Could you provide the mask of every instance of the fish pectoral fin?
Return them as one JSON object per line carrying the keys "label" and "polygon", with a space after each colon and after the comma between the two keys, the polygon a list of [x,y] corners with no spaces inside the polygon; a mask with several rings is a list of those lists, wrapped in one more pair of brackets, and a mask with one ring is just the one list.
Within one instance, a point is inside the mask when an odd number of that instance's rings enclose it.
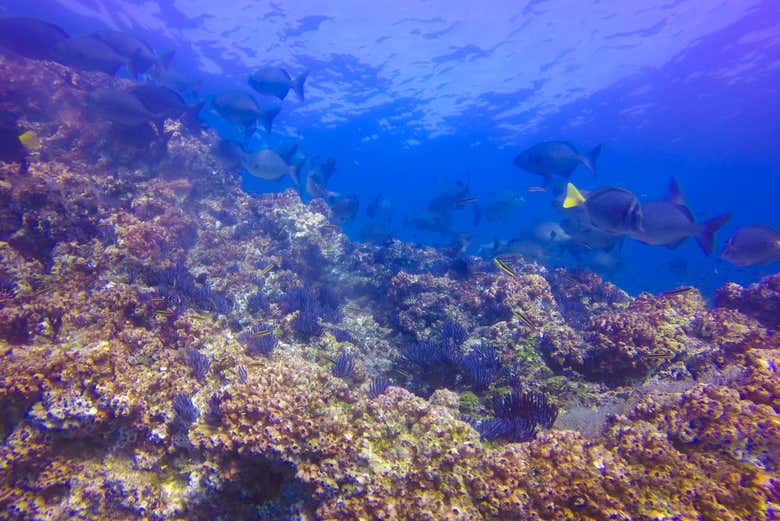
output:
{"label": "fish pectoral fin", "polygon": [[567,183],[566,189],[566,196],[563,202],[563,208],[567,209],[579,206],[585,203],[585,198],[575,186],[571,183]]}

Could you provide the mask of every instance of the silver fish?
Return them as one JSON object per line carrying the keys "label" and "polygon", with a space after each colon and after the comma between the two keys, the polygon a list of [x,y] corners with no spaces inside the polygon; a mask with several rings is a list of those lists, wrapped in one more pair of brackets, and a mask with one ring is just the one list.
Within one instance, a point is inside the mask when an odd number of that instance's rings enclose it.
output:
{"label": "silver fish", "polygon": [[740,267],[766,264],[780,260],[780,232],[771,226],[763,225],[741,227],[732,238],[726,244],[720,257],[725,260]]}
{"label": "silver fish", "polygon": [[302,162],[291,165],[287,163],[274,151],[270,149],[264,149],[251,154],[245,154],[242,161],[243,167],[252,175],[259,178],[270,180],[276,180],[288,175],[292,178],[296,185],[299,184],[299,175]]}
{"label": "silver fish", "polygon": [[587,154],[580,154],[574,146],[567,142],[555,141],[550,141],[537,144],[525,150],[515,157],[514,164],[521,169],[543,176],[545,184],[548,184],[552,175],[567,177],[580,165],[584,165],[595,177],[597,170],[596,164],[602,148],[599,144]]}
{"label": "silver fish", "polygon": [[249,78],[249,84],[253,89],[262,94],[276,97],[283,101],[287,95],[290,89],[294,90],[299,99],[303,102],[304,96],[304,83],[307,77],[308,73],[304,72],[293,80],[287,71],[278,67],[264,67],[255,71]]}
{"label": "silver fish", "polygon": [[715,233],[730,219],[730,214],[721,215],[702,223],[695,222],[692,212],[685,204],[682,194],[675,179],[671,177],[669,192],[666,200],[642,204],[642,231],[632,231],[629,236],[648,245],[662,245],[674,248],[679,245],[689,237],[693,236],[703,251],[709,256],[712,252]]}
{"label": "silver fish", "polygon": [[253,97],[245,92],[237,91],[229,91],[216,95],[212,100],[212,105],[222,117],[229,121],[243,126],[249,134],[254,130],[258,119],[262,123],[266,131],[270,133],[272,125],[274,119],[281,109],[280,105],[273,105],[266,107],[261,107]]}

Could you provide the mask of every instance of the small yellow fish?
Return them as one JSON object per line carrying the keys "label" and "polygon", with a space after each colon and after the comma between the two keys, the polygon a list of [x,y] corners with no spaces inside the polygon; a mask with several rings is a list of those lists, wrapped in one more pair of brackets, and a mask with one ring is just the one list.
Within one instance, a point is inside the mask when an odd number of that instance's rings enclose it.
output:
{"label": "small yellow fish", "polygon": [[494,261],[495,265],[500,269],[510,276],[510,277],[515,278],[517,277],[516,273],[504,263],[501,259],[495,257]]}
{"label": "small yellow fish", "polygon": [[535,324],[530,320],[526,314],[518,310],[513,310],[513,314],[530,329],[535,330],[536,328]]}
{"label": "small yellow fish", "polygon": [[263,277],[269,273],[275,266],[271,263],[272,264],[268,264],[259,274],[260,277]]}
{"label": "small yellow fish", "polygon": [[348,311],[355,313],[359,313],[363,311],[359,308],[355,306],[351,305],[347,304],[349,305],[345,305],[344,308],[347,312]]}
{"label": "small yellow fish", "polygon": [[536,186],[532,186],[528,188],[528,192],[535,193],[542,193],[546,192],[546,188],[544,187]]}
{"label": "small yellow fish", "polygon": [[29,130],[18,136],[19,141],[21,142],[24,147],[30,150],[34,150],[40,148],[40,142],[36,134],[32,131]]}
{"label": "small yellow fish", "polygon": [[151,300],[152,303],[157,304],[163,304],[166,300],[166,298],[161,296],[157,296],[159,297],[153,297]]}
{"label": "small yellow fish", "polygon": [[252,331],[250,336],[253,338],[259,338],[267,336],[271,334],[272,334],[272,330],[260,330],[258,331]]}

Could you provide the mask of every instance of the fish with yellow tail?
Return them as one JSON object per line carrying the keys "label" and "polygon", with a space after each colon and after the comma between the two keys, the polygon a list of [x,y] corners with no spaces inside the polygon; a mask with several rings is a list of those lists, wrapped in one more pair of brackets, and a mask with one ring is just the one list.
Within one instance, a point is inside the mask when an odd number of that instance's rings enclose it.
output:
{"label": "fish with yellow tail", "polygon": [[618,187],[604,187],[590,192],[584,193],[579,190],[571,183],[567,183],[566,194],[562,206],[565,209],[584,207],[591,225],[605,232],[616,235],[626,235],[643,231],[642,220],[642,208],[635,195],[628,190]]}

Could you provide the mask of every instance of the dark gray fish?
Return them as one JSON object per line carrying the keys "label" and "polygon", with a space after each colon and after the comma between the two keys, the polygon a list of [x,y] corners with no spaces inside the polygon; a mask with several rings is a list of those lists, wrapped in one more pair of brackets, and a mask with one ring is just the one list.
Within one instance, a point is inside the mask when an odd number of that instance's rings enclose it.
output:
{"label": "dark gray fish", "polygon": [[381,192],[366,206],[366,213],[369,218],[386,223],[390,223],[393,219],[393,215],[394,211],[391,200],[383,195]]}
{"label": "dark gray fish", "polygon": [[310,167],[307,173],[306,182],[306,191],[313,197],[319,197],[328,201],[332,201],[340,194],[328,191],[326,187],[332,175],[335,168],[335,159],[330,159],[323,161],[315,158],[309,162]]}
{"label": "dark gray fish", "polygon": [[248,133],[253,132],[259,119],[266,131],[270,133],[274,117],[280,112],[281,107],[277,105],[273,105],[267,108],[261,108],[253,97],[246,93],[239,91],[228,91],[215,96],[212,100],[212,104],[217,111],[222,117],[231,122],[243,126]]}
{"label": "dark gray fish", "polygon": [[380,205],[383,199],[383,194],[380,192],[367,206],[366,213],[370,218],[374,218],[377,214],[379,210]]}
{"label": "dark gray fish", "polygon": [[58,26],[32,18],[24,17],[1,17],[0,22],[0,46],[17,54],[33,59],[51,59],[55,48],[70,36]]}
{"label": "dark gray fish", "polygon": [[169,119],[179,119],[183,125],[192,131],[198,131],[203,125],[198,117],[206,102],[202,102],[189,106],[177,92],[166,87],[149,84],[133,86],[130,91],[159,122]]}
{"label": "dark gray fish", "polygon": [[196,95],[202,86],[201,80],[196,80],[190,75],[184,73],[174,68],[168,68],[161,71],[159,67],[155,67],[150,70],[148,75],[155,84],[165,86],[178,92],[186,94],[190,93]]}
{"label": "dark gray fish", "polygon": [[392,231],[388,229],[384,223],[368,223],[360,230],[360,240],[366,242],[377,244],[381,244],[392,238]]}
{"label": "dark gray fish", "polygon": [[114,75],[125,60],[110,47],[94,36],[80,36],[64,40],[55,47],[53,59],[67,66],[86,71],[98,71]]}
{"label": "dark gray fish", "polygon": [[144,106],[151,113],[157,115],[162,118],[177,118],[183,114],[189,108],[183,98],[176,92],[166,87],[148,84],[133,86],[130,91]]}
{"label": "dark gray fish", "polygon": [[601,151],[601,145],[597,146],[586,155],[580,154],[571,143],[556,141],[548,141],[532,146],[515,157],[514,164],[521,169],[543,176],[545,185],[549,183],[551,175],[557,175],[567,177],[580,165],[584,165],[595,177],[597,160]]}
{"label": "dark gray fish", "polygon": [[756,225],[739,228],[732,238],[726,244],[720,256],[724,260],[741,267],[765,264],[780,260],[780,231],[768,225]]}
{"label": "dark gray fish", "polygon": [[457,207],[459,201],[465,198],[469,195],[469,187],[461,181],[457,181],[455,185],[448,188],[443,191],[430,200],[428,204],[428,210],[432,212],[446,213],[451,212]]}
{"label": "dark gray fish", "polygon": [[316,159],[310,161],[310,167],[307,173],[306,184],[306,191],[313,197],[320,197],[328,201],[332,200],[340,194],[331,192],[326,189],[328,183],[335,169],[335,160],[331,158],[324,161]]}
{"label": "dark gray fish", "polygon": [[586,208],[590,222],[593,226],[605,232],[617,235],[624,235],[643,231],[642,207],[634,194],[625,189],[617,187],[604,187],[588,193],[586,197],[573,184],[568,182],[566,196],[563,203],[564,209],[582,206]]}
{"label": "dark gray fish", "polygon": [[696,223],[692,213],[685,203],[681,192],[675,178],[670,179],[669,193],[665,201],[658,201],[642,204],[642,231],[636,231],[629,234],[632,238],[649,245],[661,245],[674,248],[678,246],[689,237],[693,236],[703,251],[709,256],[712,252],[715,234],[730,218],[732,214],[725,214],[718,216],[703,223]]}
{"label": "dark gray fish", "polygon": [[336,164],[336,160],[332,158],[329,158],[323,161],[318,160],[315,165],[311,169],[309,173],[310,175],[314,174],[317,179],[321,181],[323,185],[327,185],[335,170]]}
{"label": "dark gray fish", "polygon": [[572,242],[585,248],[591,250],[603,250],[608,251],[612,249],[622,240],[621,236],[606,232],[592,225],[589,218],[587,210],[584,206],[578,206],[565,211],[566,218],[560,224],[561,228],[570,238]]}
{"label": "dark gray fish", "polygon": [[15,124],[13,120],[4,116],[0,125],[0,161],[5,162],[21,163],[23,169],[26,169],[27,163],[27,153],[19,137],[22,133]]}
{"label": "dark gray fish", "polygon": [[477,226],[483,217],[489,222],[506,221],[510,219],[525,203],[525,199],[522,194],[513,191],[503,190],[496,194],[495,199],[483,204],[478,202],[475,206],[475,218],[474,222]]}
{"label": "dark gray fish", "polygon": [[341,225],[342,225],[354,219],[358,212],[359,208],[359,200],[357,194],[347,194],[345,195],[340,195],[330,200],[329,204],[333,213],[333,221]]}
{"label": "dark gray fish", "polygon": [[328,191],[323,183],[318,176],[312,175],[310,171],[306,179],[306,190],[313,198],[322,198],[328,201],[332,201],[340,194]]}
{"label": "dark gray fish", "polygon": [[438,212],[426,210],[421,212],[407,214],[404,221],[405,226],[411,226],[418,229],[431,231],[439,234],[443,236],[451,236],[453,232],[452,227],[453,216],[451,212]]}
{"label": "dark gray fish", "polygon": [[108,46],[118,55],[122,57],[131,75],[136,78],[147,71],[154,65],[158,63],[158,59],[154,51],[148,44],[129,33],[113,30],[103,30],[93,33],[93,36]]}
{"label": "dark gray fish", "polygon": [[257,70],[250,76],[248,81],[251,87],[258,92],[265,95],[274,96],[282,100],[286,97],[290,89],[294,90],[299,99],[303,102],[304,96],[304,83],[308,74],[306,71],[293,80],[285,69],[277,67],[264,67]]}
{"label": "dark gray fish", "polygon": [[87,97],[88,106],[92,112],[114,124],[126,127],[135,127],[149,123],[155,123],[160,126],[160,117],[147,110],[138,98],[126,91],[106,88],[91,91]]}

